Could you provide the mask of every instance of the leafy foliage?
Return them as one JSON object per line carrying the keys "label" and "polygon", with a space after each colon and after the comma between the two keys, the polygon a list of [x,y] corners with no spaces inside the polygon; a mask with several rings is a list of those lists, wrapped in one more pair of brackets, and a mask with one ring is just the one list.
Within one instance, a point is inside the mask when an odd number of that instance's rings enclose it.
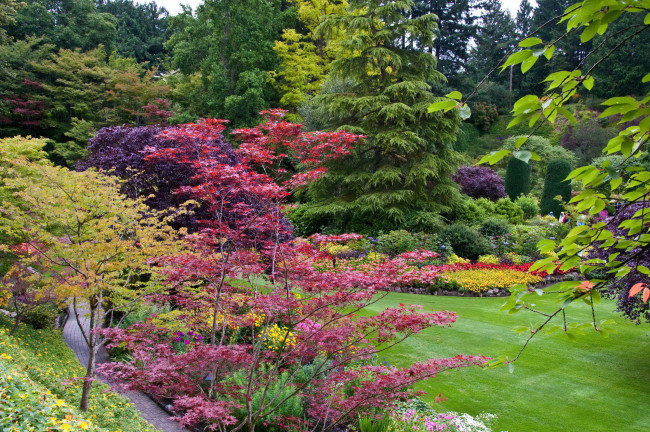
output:
{"label": "leafy foliage", "polygon": [[[563,203],[568,203],[571,198],[571,181],[566,179],[571,172],[571,167],[568,161],[560,159],[553,159],[548,165],[540,205],[540,212],[544,215],[551,213],[557,217],[564,209]],[[561,195],[561,201],[555,198]]]}
{"label": "leafy foliage", "polygon": [[444,79],[435,69],[437,59],[427,51],[435,33],[435,17],[429,13],[412,19],[407,14],[414,6],[410,0],[392,2],[388,6],[372,1],[357,1],[350,3],[350,15],[329,15],[317,30],[328,36],[342,30],[348,34],[348,38],[340,42],[336,60],[331,63],[332,76],[349,80],[349,86],[343,91],[319,95],[315,99],[333,128],[343,129],[365,135],[367,140],[351,156],[328,164],[328,173],[312,186],[309,192],[310,202],[307,212],[321,219],[329,219],[331,224],[344,231],[369,232],[394,229],[407,224],[412,230],[427,230],[438,223],[436,212],[449,207],[458,197],[449,175],[457,166],[460,157],[452,150],[459,119],[453,112],[445,115],[427,113],[426,108],[434,99],[429,83]]}
{"label": "leafy foliage", "polygon": [[86,303],[89,310],[90,328],[82,332],[90,353],[80,406],[83,411],[88,410],[90,390],[95,373],[95,356],[101,342],[95,331],[103,325],[105,317],[110,316],[111,312],[137,300],[142,293],[132,288],[159,289],[152,275],[149,283],[140,283],[134,275],[143,272],[153,272],[148,261],[167,250],[171,250],[177,235],[165,222],[165,218],[138,201],[120,195],[117,179],[105,177],[94,171],[72,172],[67,169],[32,163],[20,159],[15,161],[16,167],[2,186],[17,197],[18,204],[5,203],[0,211],[3,215],[0,231],[22,239],[19,250],[11,250],[23,266],[34,268],[45,291],[49,289],[61,299],[72,298],[75,316],[79,315],[78,300]]}
{"label": "leafy foliage", "polygon": [[506,173],[505,190],[511,200],[515,200],[522,195],[527,195],[530,191],[530,173],[531,169],[529,164],[517,158],[511,157],[508,161]]}
{"label": "leafy foliage", "polygon": [[480,236],[478,232],[463,224],[456,223],[444,228],[440,234],[441,240],[452,247],[454,252],[461,257],[476,260],[481,255],[485,255],[491,251],[491,247],[488,241],[484,238]]}
{"label": "leafy foliage", "polygon": [[232,121],[235,126],[250,126],[259,120],[258,112],[269,107],[269,103],[275,96],[267,84],[267,71],[273,70],[280,61],[273,49],[274,41],[280,39],[281,32],[292,15],[284,9],[281,1],[244,0],[225,0],[204,3],[197,8],[195,17],[189,10],[169,19],[173,33],[166,45],[172,56],[171,66],[190,78],[194,73],[198,79],[193,82],[193,97],[186,101],[179,100],[185,112],[201,117],[221,117]]}
{"label": "leafy foliage", "polygon": [[473,198],[486,198],[492,201],[495,201],[506,196],[506,192],[502,178],[493,170],[487,167],[479,166],[466,166],[461,168],[452,176],[453,180],[461,186],[461,192]]}

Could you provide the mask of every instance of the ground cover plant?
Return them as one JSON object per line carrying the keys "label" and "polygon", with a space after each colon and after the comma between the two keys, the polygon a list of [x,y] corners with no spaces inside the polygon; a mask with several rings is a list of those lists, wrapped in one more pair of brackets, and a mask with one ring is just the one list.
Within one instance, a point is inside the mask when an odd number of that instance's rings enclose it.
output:
{"label": "ground cover plant", "polygon": [[[3,417],[3,421],[13,422],[2,426],[10,430],[12,426],[17,426],[16,431],[41,430],[51,427],[58,431],[96,430],[115,432],[121,431],[128,432],[155,432],[154,428],[142,418],[131,402],[122,396],[111,391],[107,385],[97,383],[93,386],[89,396],[89,410],[82,414],[77,408],[81,394],[85,367],[80,365],[73,351],[67,347],[59,331],[49,329],[35,330],[24,324],[17,329],[14,335],[8,334],[13,324],[5,317],[0,317],[0,354],[3,379],[9,384],[4,390],[12,394],[8,396],[12,404],[11,410],[22,410],[24,415],[13,417]],[[26,386],[27,381],[35,383],[33,388]]]}

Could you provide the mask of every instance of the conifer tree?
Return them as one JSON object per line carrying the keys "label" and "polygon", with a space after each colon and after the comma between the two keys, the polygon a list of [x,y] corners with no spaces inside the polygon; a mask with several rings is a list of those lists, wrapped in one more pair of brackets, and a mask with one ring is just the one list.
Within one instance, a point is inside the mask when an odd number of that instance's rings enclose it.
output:
{"label": "conifer tree", "polygon": [[[508,12],[504,10],[500,0],[488,0],[484,2],[484,11],[480,19],[480,28],[476,37],[475,45],[471,52],[471,68],[479,81],[486,75],[503,59],[505,55],[516,43],[516,36],[515,24]],[[507,74],[493,76],[494,81],[507,83],[508,79]]]}
{"label": "conifer tree", "polygon": [[521,195],[527,195],[530,191],[530,168],[529,164],[519,159],[513,157],[509,159],[507,166],[505,182],[505,189],[510,199],[514,201]]}
{"label": "conifer tree", "polygon": [[[549,162],[546,173],[544,187],[541,198],[540,209],[542,215],[546,215],[552,212],[557,217],[564,209],[563,204],[569,201],[571,197],[571,182],[566,180],[567,176],[571,173],[572,169],[568,161],[561,159],[555,159]],[[562,197],[562,203],[554,198],[558,195]]]}
{"label": "conifer tree", "polygon": [[437,213],[450,207],[460,195],[450,176],[458,165],[459,157],[451,148],[460,122],[456,112],[432,115],[427,112],[428,105],[435,100],[429,83],[444,81],[444,76],[436,70],[436,58],[427,51],[434,40],[436,15],[428,14],[413,19],[408,17],[413,1],[357,0],[350,3],[349,15],[328,17],[318,29],[325,34],[341,29],[349,34],[349,38],[340,42],[338,54],[330,68],[334,79],[349,80],[348,88],[337,93],[321,94],[315,99],[331,122],[332,128],[344,129],[367,136],[364,144],[358,147],[352,156],[332,163],[327,174],[313,185],[309,191],[313,202],[308,206],[307,215],[340,229],[371,232],[405,226],[417,229],[431,228],[437,224]]}

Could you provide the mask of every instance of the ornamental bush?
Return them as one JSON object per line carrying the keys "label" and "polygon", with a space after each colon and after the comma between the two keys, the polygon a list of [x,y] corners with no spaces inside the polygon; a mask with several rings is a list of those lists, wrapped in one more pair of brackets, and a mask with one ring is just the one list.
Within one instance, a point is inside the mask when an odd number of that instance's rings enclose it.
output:
{"label": "ornamental bush", "polygon": [[486,198],[495,201],[506,196],[506,190],[502,178],[493,170],[484,166],[465,166],[460,168],[452,178],[457,183],[461,186],[461,192],[473,198]]}
{"label": "ornamental bush", "polygon": [[454,209],[452,213],[448,215],[450,220],[471,225],[480,224],[486,217],[485,211],[476,200],[465,196],[465,199]]}
{"label": "ornamental bush", "polygon": [[377,240],[377,244],[376,248],[378,252],[390,255],[397,255],[405,252],[414,250],[417,246],[417,241],[412,234],[405,230],[394,230],[396,231],[391,231],[387,234],[379,236]]}
{"label": "ornamental bush", "polygon": [[[567,203],[571,197],[571,184],[570,180],[565,180],[572,170],[569,161],[562,159],[553,159],[548,165],[545,177],[544,188],[542,194],[540,206],[540,211],[542,215],[547,215],[553,212],[554,217],[558,217],[564,209],[563,203]],[[561,195],[561,201],[554,198]]]}
{"label": "ornamental bush", "polygon": [[[165,131],[177,130],[181,126],[168,128],[153,126],[132,127],[126,126],[112,126],[101,129],[88,143],[88,156],[76,164],[79,171],[94,168],[106,171],[125,180],[122,186],[122,193],[131,198],[146,196],[145,204],[154,209],[163,210],[178,206],[188,199],[187,195],[177,193],[180,188],[195,186],[199,182],[193,178],[194,171],[191,167],[171,158],[153,160],[148,158],[145,149],[163,152],[176,152],[181,155],[183,146],[192,147],[192,139],[188,137],[183,141],[168,139],[161,135]],[[204,150],[210,150],[204,156],[218,159],[221,164],[232,166],[237,163],[237,158],[231,145],[221,137],[213,136],[206,143]],[[197,220],[211,218],[205,207],[194,208],[195,213],[176,220],[179,225],[187,227],[192,232],[198,228]],[[193,156],[187,151],[184,156]],[[235,197],[234,203],[242,200]]]}
{"label": "ornamental bush", "polygon": [[491,252],[491,247],[488,241],[475,230],[461,223],[455,223],[447,227],[441,232],[440,237],[445,243],[450,245],[458,256],[476,261],[480,255],[484,255]]}
{"label": "ornamental bush", "polygon": [[514,157],[511,157],[508,162],[506,171],[505,186],[505,190],[510,199],[514,201],[520,196],[528,194],[530,191],[530,165],[523,161]]}
{"label": "ornamental bush", "polygon": [[524,219],[529,219],[534,217],[539,214],[539,205],[537,199],[531,195],[521,195],[515,200],[515,204],[523,211]]}
{"label": "ornamental bush", "polygon": [[479,229],[479,232],[483,235],[487,237],[491,237],[504,236],[510,232],[510,227],[508,223],[504,219],[492,217],[485,220]]}
{"label": "ornamental bush", "polygon": [[502,217],[512,224],[523,223],[524,215],[522,209],[517,206],[510,198],[502,198],[496,202],[495,207],[494,213]]}

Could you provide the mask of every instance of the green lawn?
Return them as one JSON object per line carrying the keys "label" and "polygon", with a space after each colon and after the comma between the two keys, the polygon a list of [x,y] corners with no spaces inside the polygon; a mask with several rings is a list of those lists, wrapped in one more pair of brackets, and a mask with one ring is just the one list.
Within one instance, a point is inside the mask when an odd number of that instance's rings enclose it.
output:
{"label": "green lawn", "polygon": [[[637,326],[623,319],[614,309],[613,302],[604,301],[597,308],[597,320],[608,318],[615,319],[617,333],[605,338],[591,330],[572,343],[562,332],[535,337],[515,365],[514,374],[505,367],[491,369],[469,368],[446,372],[418,386],[430,394],[424,397],[432,402],[436,394],[441,393],[449,399],[438,406],[440,411],[459,411],[474,414],[489,412],[498,415],[497,431],[521,432],[526,431],[598,432],[650,431],[650,324]],[[444,357],[459,354],[480,354],[493,357],[506,355],[513,357],[525,341],[525,336],[512,332],[513,327],[539,321],[540,316],[525,312],[512,315],[498,311],[504,298],[471,298],[430,296],[392,293],[368,309],[375,312],[400,303],[421,304],[425,311],[448,310],[458,313],[457,322],[452,328],[431,328],[384,353],[382,357],[398,367],[431,357]],[[570,316],[582,322],[590,319],[590,309],[582,304],[569,306]]]}

